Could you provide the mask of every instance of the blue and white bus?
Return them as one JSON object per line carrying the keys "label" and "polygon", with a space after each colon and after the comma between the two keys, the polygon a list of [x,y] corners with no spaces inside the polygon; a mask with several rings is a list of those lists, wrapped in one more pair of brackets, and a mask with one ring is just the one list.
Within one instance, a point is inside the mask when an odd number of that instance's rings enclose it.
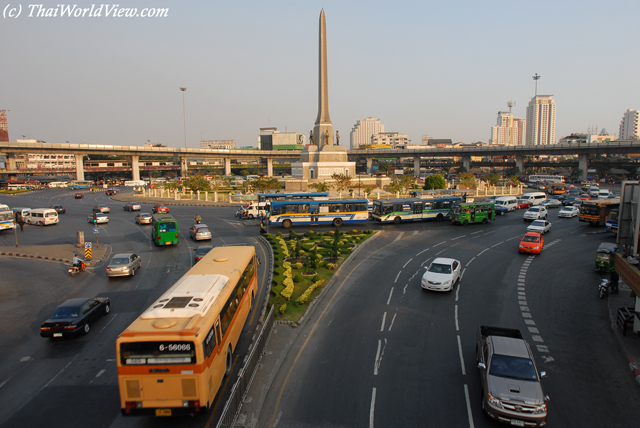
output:
{"label": "blue and white bus", "polygon": [[426,199],[418,198],[404,198],[384,200],[373,200],[373,208],[371,216],[373,220],[383,223],[396,223],[429,220],[442,220],[449,217],[449,212],[453,204],[462,201],[461,197],[450,196],[452,197],[446,197]]}
{"label": "blue and white bus", "polygon": [[9,210],[7,206],[7,209],[3,208],[0,208],[0,231],[4,230],[13,229],[15,228],[14,215],[13,211]]}
{"label": "blue and white bus", "polygon": [[269,225],[277,225],[288,228],[294,225],[329,225],[340,226],[344,224],[360,223],[368,221],[369,216],[367,199],[331,199],[324,197],[310,199],[300,199],[284,201],[272,201],[270,204]]}
{"label": "blue and white bus", "polygon": [[268,194],[258,193],[258,202],[284,201],[285,200],[310,199],[320,197],[327,197],[329,196],[328,192],[302,192],[298,193],[280,193]]}
{"label": "blue and white bus", "polygon": [[67,188],[74,190],[88,188],[92,187],[94,185],[93,181],[75,180],[68,184]]}

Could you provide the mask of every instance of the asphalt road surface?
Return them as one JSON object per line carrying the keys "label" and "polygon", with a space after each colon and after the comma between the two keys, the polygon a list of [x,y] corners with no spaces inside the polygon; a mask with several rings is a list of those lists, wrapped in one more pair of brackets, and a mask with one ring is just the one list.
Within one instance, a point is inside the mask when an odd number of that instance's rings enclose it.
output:
{"label": "asphalt road surface", "polygon": [[[592,269],[597,244],[613,240],[613,235],[587,234],[596,230],[573,219],[557,220],[557,209],[550,212],[551,229],[541,256],[518,255],[517,244],[527,224],[522,221],[522,212],[510,213],[487,225],[454,226],[446,222],[426,222],[397,225],[365,224],[357,227],[383,230],[382,235],[353,257],[301,328],[263,406],[259,427],[373,427],[444,426],[461,427],[502,426],[483,415],[480,406],[480,384],[475,361],[475,333],[479,324],[520,328],[533,349],[538,369],[548,372],[542,386],[549,397],[549,426],[633,427],[640,416],[638,387],[629,374],[609,327],[606,304],[597,297],[598,276]],[[219,394],[215,410],[205,417],[162,419],[120,416],[115,357],[115,339],[138,315],[192,266],[194,243],[187,235],[197,211],[214,232],[213,245],[256,245],[258,256],[264,260],[263,250],[257,240],[258,228],[235,221],[232,208],[171,207],[171,214],[178,220],[182,238],[178,247],[153,247],[148,226],[135,225],[133,213],[122,211],[122,203],[111,200],[102,193],[86,193],[85,199],[75,200],[69,190],[51,190],[0,198],[0,203],[34,208],[60,204],[68,208],[57,226],[27,226],[17,237],[23,245],[74,243],[76,231],[83,230],[89,240],[93,226],[86,221],[94,205],[105,203],[112,208],[109,225],[100,225],[99,241],[112,246],[113,253],[131,251],[141,254],[144,267],[132,278],[106,279],[105,262],[72,279],[62,263],[1,257],[2,285],[0,293],[0,423],[2,427],[153,427],[176,426],[205,427],[214,425],[225,395]],[[97,322],[87,336],[55,342],[39,337],[39,326],[59,303],[72,296],[110,296],[113,312]],[[451,293],[422,291],[420,280],[427,264],[437,256],[457,258],[463,264],[463,277]],[[236,371],[248,346],[253,327],[247,327],[233,362]],[[1,246],[14,247],[14,233],[0,233]],[[258,271],[262,291],[265,264]],[[143,205],[143,212],[150,212],[150,205]]]}

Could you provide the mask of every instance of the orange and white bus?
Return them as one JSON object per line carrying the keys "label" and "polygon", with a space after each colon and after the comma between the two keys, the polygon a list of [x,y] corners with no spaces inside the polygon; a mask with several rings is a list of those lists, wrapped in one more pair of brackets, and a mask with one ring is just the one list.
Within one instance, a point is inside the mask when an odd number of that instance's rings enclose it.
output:
{"label": "orange and white bus", "polygon": [[133,322],[116,340],[118,378],[122,415],[148,415],[163,416],[192,415],[206,412],[212,405],[223,379],[231,371],[232,355],[249,314],[257,291],[257,262],[255,248],[251,246],[215,247]]}

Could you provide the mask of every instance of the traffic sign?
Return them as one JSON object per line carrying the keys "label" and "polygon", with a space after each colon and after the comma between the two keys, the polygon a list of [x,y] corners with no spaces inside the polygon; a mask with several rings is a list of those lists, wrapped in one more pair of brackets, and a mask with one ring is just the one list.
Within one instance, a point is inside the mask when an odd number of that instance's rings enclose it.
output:
{"label": "traffic sign", "polygon": [[85,249],[91,249],[92,247],[92,243],[90,242],[85,242]]}
{"label": "traffic sign", "polygon": [[93,233],[98,234],[99,232],[99,228],[94,228],[93,231]]}

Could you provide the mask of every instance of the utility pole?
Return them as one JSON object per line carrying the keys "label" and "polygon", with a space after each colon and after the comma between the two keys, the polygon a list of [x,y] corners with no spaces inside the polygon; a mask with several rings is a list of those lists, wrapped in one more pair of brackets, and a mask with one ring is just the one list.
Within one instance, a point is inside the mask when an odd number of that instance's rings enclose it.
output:
{"label": "utility pole", "polygon": [[185,98],[185,94],[184,94],[187,88],[185,87],[180,87],[181,92],[182,90],[183,96],[183,112],[184,128],[185,148],[186,150],[187,146],[187,142],[186,127],[186,117]]}

